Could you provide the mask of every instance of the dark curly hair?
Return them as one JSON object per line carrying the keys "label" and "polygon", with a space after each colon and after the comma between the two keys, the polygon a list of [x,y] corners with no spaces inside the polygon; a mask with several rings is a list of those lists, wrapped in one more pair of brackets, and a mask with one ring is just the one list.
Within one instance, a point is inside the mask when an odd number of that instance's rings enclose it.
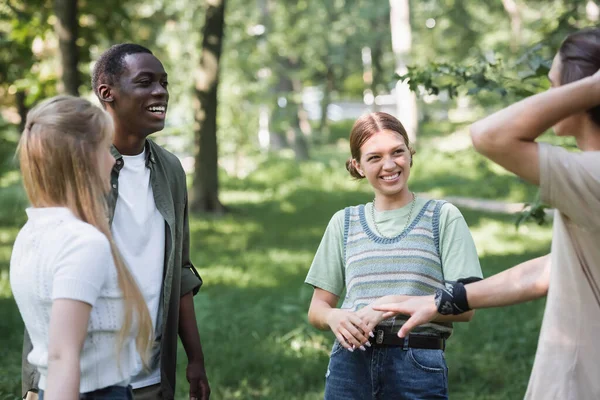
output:
{"label": "dark curly hair", "polygon": [[104,52],[101,55],[95,64],[92,74],[92,89],[103,105],[104,103],[100,97],[98,91],[98,86],[105,83],[113,86],[117,82],[124,69],[123,59],[128,55],[142,53],[153,54],[150,50],[143,46],[131,43],[123,43],[121,44],[114,45]]}

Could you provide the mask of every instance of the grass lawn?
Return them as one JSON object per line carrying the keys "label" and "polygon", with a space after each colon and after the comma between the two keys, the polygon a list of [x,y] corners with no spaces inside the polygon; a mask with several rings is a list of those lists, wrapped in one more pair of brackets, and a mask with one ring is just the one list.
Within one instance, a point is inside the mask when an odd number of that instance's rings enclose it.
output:
{"label": "grass lawn", "polygon": [[[205,282],[195,302],[211,385],[214,399],[247,399],[304,400],[321,398],[333,334],[315,330],[308,324],[306,314],[312,291],[303,281],[328,220],[338,209],[372,199],[366,183],[350,181],[344,169],[346,147],[341,151],[335,146],[325,146],[315,152],[313,161],[301,164],[285,158],[267,160],[254,172],[243,180],[224,177],[221,198],[233,211],[220,219],[197,215],[191,218],[192,257]],[[446,353],[450,372],[451,399],[514,399],[523,397],[533,359],[543,308],[543,300],[504,309],[479,311],[470,324],[457,324]],[[433,192],[442,195],[464,195],[516,201],[527,200],[535,191],[485,163],[466,149],[441,151],[446,141],[421,143],[411,183],[412,190]],[[471,228],[479,251],[484,274],[488,276],[522,261],[548,252],[551,234],[550,228],[527,225],[515,230],[514,217],[466,210],[462,212]],[[10,250],[19,225],[23,220],[21,205],[0,212],[0,331],[2,342],[0,349],[0,400],[15,399],[19,389],[22,324],[7,284]],[[22,194],[8,182],[1,189],[0,204],[22,204]],[[177,399],[186,399],[185,353],[180,349]],[[485,172],[473,170],[484,164]]]}

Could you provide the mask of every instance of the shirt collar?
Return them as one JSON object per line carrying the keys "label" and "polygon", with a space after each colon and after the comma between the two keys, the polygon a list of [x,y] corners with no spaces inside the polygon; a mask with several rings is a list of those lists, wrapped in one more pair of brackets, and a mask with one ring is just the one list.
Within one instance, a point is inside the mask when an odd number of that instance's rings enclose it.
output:
{"label": "shirt collar", "polygon": [[[152,151],[152,146],[150,145],[150,141],[146,139],[144,144],[146,155],[146,167],[149,163],[156,164],[155,157]],[[116,162],[115,166],[119,171],[123,166],[123,156],[119,152],[113,144],[111,147],[111,155],[115,158]]]}

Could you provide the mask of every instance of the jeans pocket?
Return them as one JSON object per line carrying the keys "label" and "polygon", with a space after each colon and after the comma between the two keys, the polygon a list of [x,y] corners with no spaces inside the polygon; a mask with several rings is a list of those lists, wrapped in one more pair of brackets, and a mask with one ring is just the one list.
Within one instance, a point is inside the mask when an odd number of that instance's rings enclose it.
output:
{"label": "jeans pocket", "polygon": [[446,363],[442,350],[426,349],[419,349],[409,348],[407,352],[408,357],[415,367],[424,371],[431,372],[445,372],[446,368]]}
{"label": "jeans pocket", "polygon": [[342,350],[345,348],[342,346],[341,345],[337,339],[336,339],[333,344],[332,349],[330,353],[330,358],[337,354]]}

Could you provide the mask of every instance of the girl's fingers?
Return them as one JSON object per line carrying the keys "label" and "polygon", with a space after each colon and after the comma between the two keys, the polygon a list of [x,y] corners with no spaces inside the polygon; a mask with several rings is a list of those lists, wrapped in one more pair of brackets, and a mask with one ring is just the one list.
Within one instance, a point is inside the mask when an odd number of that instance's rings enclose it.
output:
{"label": "girl's fingers", "polygon": [[340,327],[340,332],[344,337],[346,341],[350,346],[346,347],[350,350],[351,347],[357,348],[361,346],[362,345],[358,339],[347,329],[343,327]]}
{"label": "girl's fingers", "polygon": [[351,350],[352,346],[348,344],[345,338],[342,334],[338,332],[334,332],[337,339],[341,346],[349,350],[350,348]]}
{"label": "girl's fingers", "polygon": [[350,322],[357,328],[361,330],[360,334],[361,334],[362,338],[366,338],[372,330],[366,322],[364,321],[359,317],[355,315],[351,315],[350,318]]}

